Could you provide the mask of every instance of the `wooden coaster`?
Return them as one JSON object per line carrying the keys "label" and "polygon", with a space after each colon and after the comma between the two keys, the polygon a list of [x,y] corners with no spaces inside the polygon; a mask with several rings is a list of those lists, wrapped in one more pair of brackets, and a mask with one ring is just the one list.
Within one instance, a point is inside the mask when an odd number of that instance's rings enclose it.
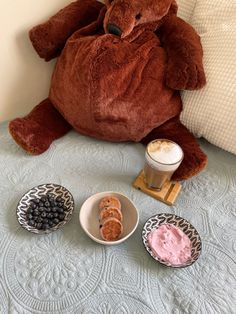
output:
{"label": "wooden coaster", "polygon": [[163,188],[159,191],[154,190],[147,187],[145,182],[144,179],[144,172],[143,169],[135,180],[133,184],[134,187],[138,189],[156,199],[167,204],[168,205],[173,205],[176,200],[179,193],[182,187],[180,183],[176,182],[173,182],[169,181],[164,184]]}

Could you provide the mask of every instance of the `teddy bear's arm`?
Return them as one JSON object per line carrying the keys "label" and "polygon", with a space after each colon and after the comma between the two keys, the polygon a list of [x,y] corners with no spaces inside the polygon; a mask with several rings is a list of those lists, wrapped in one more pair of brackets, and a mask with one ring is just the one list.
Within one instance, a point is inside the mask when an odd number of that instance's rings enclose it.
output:
{"label": "teddy bear's arm", "polygon": [[37,26],[30,30],[29,35],[31,41],[35,49],[41,58],[43,58],[48,61],[55,57],[59,55],[65,44],[67,39],[77,30],[86,26],[92,22],[97,20],[100,11],[104,6],[103,4],[95,0],[79,0],[70,4],[53,16],[46,22]]}
{"label": "teddy bear's arm", "polygon": [[178,117],[168,120],[167,122],[151,131],[146,137],[141,140],[142,143],[146,145],[151,141],[158,138],[166,138],[175,142],[179,144],[183,150],[184,154],[184,158],[180,166],[174,174],[172,178],[174,180],[183,180],[188,179],[197,174],[202,170],[203,170],[207,163],[207,157],[200,147],[195,138],[184,125],[182,125]]}
{"label": "teddy bear's arm", "polygon": [[187,23],[175,15],[171,15],[166,18],[163,23],[158,32],[158,35],[162,43],[167,52],[168,60],[167,66],[166,81],[167,86],[177,90],[182,90],[186,89],[191,90],[202,88],[206,84],[206,80],[202,60],[203,56],[203,52],[200,40],[200,38],[192,26]]}

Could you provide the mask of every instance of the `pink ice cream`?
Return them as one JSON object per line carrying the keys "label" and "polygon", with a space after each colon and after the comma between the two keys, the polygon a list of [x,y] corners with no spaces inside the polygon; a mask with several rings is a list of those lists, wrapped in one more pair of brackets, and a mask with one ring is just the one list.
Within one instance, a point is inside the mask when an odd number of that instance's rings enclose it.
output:
{"label": "pink ice cream", "polygon": [[155,256],[168,263],[174,266],[185,264],[189,260],[191,256],[191,242],[188,236],[181,230],[173,225],[169,224],[164,224],[159,227],[151,232],[148,236],[148,242],[151,249]]}

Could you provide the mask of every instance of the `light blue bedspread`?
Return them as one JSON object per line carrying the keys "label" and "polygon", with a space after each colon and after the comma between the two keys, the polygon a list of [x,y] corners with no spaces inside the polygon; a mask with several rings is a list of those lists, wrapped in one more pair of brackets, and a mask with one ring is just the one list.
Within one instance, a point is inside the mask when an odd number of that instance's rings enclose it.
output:
{"label": "light blue bedspread", "polygon": [[[55,142],[47,152],[40,156],[29,156],[14,143],[7,131],[7,124],[0,124],[0,289],[0,313],[28,314],[37,313],[116,314],[137,313],[172,313],[176,314],[189,313],[236,313],[236,157],[217,148],[204,141],[200,142],[209,157],[209,164],[205,172],[183,184],[183,189],[174,207],[169,207],[149,197],[132,187],[132,182],[143,166],[144,148],[141,144],[127,143],[115,144],[100,141],[81,136],[73,132]],[[164,212],[175,213],[191,221],[200,233],[203,243],[202,255],[194,265],[188,268],[176,270],[164,267],[154,261],[144,249],[141,239],[142,226],[150,216]],[[140,222],[135,234],[120,246],[108,247],[96,244],[85,235],[79,224],[79,210],[86,198],[95,193],[110,190],[121,192],[131,198],[139,210]],[[40,236],[29,233],[21,228],[16,219],[16,205],[23,194],[33,186],[50,182],[61,184],[70,190],[74,196],[76,204],[76,210],[70,223],[60,230],[50,235]]]}

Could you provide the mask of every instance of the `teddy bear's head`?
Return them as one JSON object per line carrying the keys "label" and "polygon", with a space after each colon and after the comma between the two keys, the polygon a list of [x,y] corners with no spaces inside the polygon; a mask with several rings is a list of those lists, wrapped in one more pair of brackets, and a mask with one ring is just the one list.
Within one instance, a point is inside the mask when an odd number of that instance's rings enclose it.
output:
{"label": "teddy bear's head", "polygon": [[106,33],[110,33],[119,36],[123,38],[129,35],[135,27],[139,25],[158,21],[162,19],[170,10],[176,13],[177,7],[175,0],[105,0],[107,8],[107,12],[104,21],[104,26]]}

